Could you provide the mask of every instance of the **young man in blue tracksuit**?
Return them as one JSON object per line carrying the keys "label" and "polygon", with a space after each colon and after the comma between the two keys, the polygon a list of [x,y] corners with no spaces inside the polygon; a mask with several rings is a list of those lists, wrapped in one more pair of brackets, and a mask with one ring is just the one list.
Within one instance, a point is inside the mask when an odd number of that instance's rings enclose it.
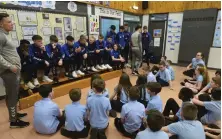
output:
{"label": "young man in blue tracksuit", "polygon": [[149,45],[151,41],[151,35],[148,31],[148,30],[147,26],[145,26],[143,27],[142,40],[142,48],[143,48],[142,52],[144,53],[145,50],[145,56],[144,57],[148,66],[149,66],[149,53],[148,55],[149,51]]}
{"label": "young man in blue tracksuit", "polygon": [[98,40],[96,42],[97,51],[96,49],[97,64],[97,69],[101,70],[108,69],[112,69],[112,67],[108,64],[108,60],[106,56],[107,55],[110,53],[107,53],[106,42],[105,43],[103,35],[99,35]]}
{"label": "young man in blue tracksuit", "polygon": [[71,78],[76,78],[78,77],[75,70],[76,64],[76,58],[75,60],[76,51],[74,47],[74,38],[71,36],[67,36],[66,39],[66,44],[63,45],[62,48],[64,55],[63,54],[64,61],[65,73],[66,71],[65,75]]}
{"label": "young man in blue tracksuit", "polygon": [[108,60],[108,64],[111,65],[111,55],[110,55],[112,50],[114,49],[114,44],[116,44],[112,42],[112,40],[111,36],[108,36],[106,43],[106,50],[105,48],[106,52],[106,59]]}
{"label": "young man in blue tracksuit", "polygon": [[76,54],[77,70],[77,74],[81,75],[85,75],[85,73],[84,73],[80,70],[82,66],[85,69],[84,72],[87,72],[87,65],[86,67],[87,61],[86,62],[87,58],[88,49],[87,51],[88,43],[86,41],[86,37],[83,35],[81,35],[79,40],[76,42],[75,42],[74,46],[77,51]]}
{"label": "young man in blue tracksuit", "polygon": [[87,61],[88,59],[87,65],[92,68],[90,69],[95,72],[99,72],[98,71],[96,68],[96,50],[97,50],[95,38],[92,36],[89,37],[88,46],[88,56]]}
{"label": "young man in blue tracksuit", "polygon": [[45,72],[43,77],[43,81],[46,82],[54,82],[48,76],[48,75],[50,71],[50,65],[49,58],[47,54],[45,46],[44,46],[42,41],[42,37],[38,35],[34,35],[32,38],[32,39],[34,43],[29,46],[29,54],[32,60],[32,61],[36,66],[34,70],[33,71],[34,84],[35,86],[39,86],[40,85],[37,79],[37,71],[40,69],[44,69]]}
{"label": "young man in blue tracksuit", "polygon": [[48,54],[49,60],[49,61],[51,65],[50,68],[51,66],[52,71],[54,78],[53,76],[53,81],[56,83],[60,82],[58,81],[57,68],[58,67],[63,65],[63,57],[62,59],[63,54],[62,50],[61,45],[58,44],[58,40],[57,36],[53,35],[51,35],[50,38],[50,42],[49,44],[45,46],[47,54]]}
{"label": "young man in blue tracksuit", "polygon": [[115,25],[111,25],[110,27],[110,31],[108,32],[107,32],[105,40],[107,40],[107,37],[110,36],[111,36],[113,44],[114,43],[116,43],[116,34],[115,29],[116,31],[116,26]]}
{"label": "young man in blue tracksuit", "polygon": [[128,62],[128,60],[130,49],[131,33],[128,31],[128,24],[125,24],[124,26],[124,30],[123,34],[124,32],[125,46],[124,50],[125,54],[124,52],[125,55],[123,56],[125,59],[126,65]]}
{"label": "young man in blue tracksuit", "polygon": [[120,26],[120,31],[117,33],[116,38],[116,44],[118,44],[120,49],[121,54],[125,59],[124,55],[125,57],[125,50],[124,52],[125,46],[125,39],[123,31],[124,31],[124,26]]}

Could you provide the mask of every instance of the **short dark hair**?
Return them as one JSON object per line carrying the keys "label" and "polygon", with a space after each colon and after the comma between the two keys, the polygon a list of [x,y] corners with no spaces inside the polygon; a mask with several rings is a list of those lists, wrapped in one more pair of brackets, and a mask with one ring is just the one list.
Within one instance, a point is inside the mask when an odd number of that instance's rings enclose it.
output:
{"label": "short dark hair", "polygon": [[44,39],[39,35],[34,35],[32,38],[33,41],[40,40]]}
{"label": "short dark hair", "polygon": [[20,45],[28,44],[29,46],[30,42],[27,40],[23,39],[21,40],[20,41]]}
{"label": "short dark hair", "polygon": [[149,110],[147,113],[147,121],[148,127],[149,127],[151,131],[156,132],[160,130],[161,130],[161,129],[165,124],[165,120],[163,115],[157,110]]}
{"label": "short dark hair", "polygon": [[170,66],[172,63],[172,61],[171,60],[167,60],[167,62]]}
{"label": "short dark hair", "polygon": [[182,108],[182,113],[185,120],[195,120],[197,117],[197,113],[198,111],[197,106],[191,103],[187,102],[185,102],[183,107]]}
{"label": "short dark hair", "polygon": [[139,99],[140,95],[140,91],[139,91],[138,87],[134,86],[130,88],[129,91],[129,96],[130,100],[134,101]]}
{"label": "short dark hair", "polygon": [[124,26],[120,26],[120,28],[118,28],[124,30]]}
{"label": "short dark hair", "polygon": [[215,84],[219,85],[221,88],[221,77],[215,76],[217,77],[213,77],[212,80],[213,82],[214,80]]}
{"label": "short dark hair", "polygon": [[69,41],[74,41],[74,37],[69,35],[69,36],[66,37],[66,40]]}
{"label": "short dark hair", "polygon": [[79,101],[81,98],[81,89],[79,88],[73,88],[75,89],[71,89],[69,92],[69,96],[70,98],[73,102]]}
{"label": "short dark hair", "polygon": [[50,37],[50,41],[55,42],[57,43],[58,41],[58,39],[56,35],[51,35]]}
{"label": "short dark hair", "polygon": [[219,88],[213,88],[211,91],[211,95],[213,99],[217,101],[221,100],[221,88],[217,87]]}
{"label": "short dark hair", "polygon": [[104,36],[101,34],[99,34],[99,39],[104,39]]}
{"label": "short dark hair", "polygon": [[181,99],[184,103],[186,101],[190,101],[193,97],[193,92],[190,88],[184,87],[182,88],[181,89],[178,95],[179,99]]}
{"label": "short dark hair", "polygon": [[147,26],[143,26],[143,29],[148,29],[148,27]]}
{"label": "short dark hair", "polygon": [[50,84],[43,84],[45,85],[41,85],[38,90],[41,97],[42,96],[43,98],[47,98],[52,91],[52,85]]}
{"label": "short dark hair", "polygon": [[84,35],[80,35],[80,40],[85,39],[86,39],[86,36]]}
{"label": "short dark hair", "polygon": [[166,65],[165,61],[160,61],[159,65],[166,66]]}
{"label": "short dark hair", "polygon": [[93,74],[91,77],[90,83],[91,85],[91,89],[92,87],[92,82],[96,79],[102,79],[102,78],[99,74],[95,73],[97,74]]}
{"label": "short dark hair", "polygon": [[155,82],[149,82],[148,84],[147,82],[147,87],[151,92],[155,92],[155,94],[157,94],[161,92],[162,88],[160,84],[161,83]]}
{"label": "short dark hair", "polygon": [[98,92],[103,92],[103,91],[105,88],[105,83],[103,79],[95,79],[94,81],[93,79],[92,85],[94,89]]}
{"label": "short dark hair", "polygon": [[147,82],[147,77],[144,75],[138,75],[138,77],[136,83],[137,86],[141,85],[145,85]]}
{"label": "short dark hair", "polygon": [[108,35],[107,38],[112,38],[112,36],[110,35]]}
{"label": "short dark hair", "polygon": [[115,25],[111,25],[110,27],[113,31],[114,29],[115,31],[116,27]]}
{"label": "short dark hair", "polygon": [[215,74],[219,74],[221,77],[221,70],[217,70],[215,73]]}
{"label": "short dark hair", "polygon": [[6,13],[0,13],[0,21],[1,21],[5,18],[10,16]]}
{"label": "short dark hair", "polygon": [[128,26],[127,22],[126,24],[125,22],[124,26]]}
{"label": "short dark hair", "polygon": [[141,25],[137,25],[135,29],[137,32],[137,30],[142,28],[142,26]]}

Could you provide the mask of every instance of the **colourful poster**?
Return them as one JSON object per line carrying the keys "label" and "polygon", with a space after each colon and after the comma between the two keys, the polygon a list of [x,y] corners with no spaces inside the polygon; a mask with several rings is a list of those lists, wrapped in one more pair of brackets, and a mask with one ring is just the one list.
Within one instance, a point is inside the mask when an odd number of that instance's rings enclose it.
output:
{"label": "colourful poster", "polygon": [[221,11],[219,11],[218,14],[216,24],[214,36],[213,43],[213,47],[221,47]]}
{"label": "colourful poster", "polygon": [[99,34],[99,17],[94,15],[90,15],[89,17],[90,21],[89,24],[90,34]]}

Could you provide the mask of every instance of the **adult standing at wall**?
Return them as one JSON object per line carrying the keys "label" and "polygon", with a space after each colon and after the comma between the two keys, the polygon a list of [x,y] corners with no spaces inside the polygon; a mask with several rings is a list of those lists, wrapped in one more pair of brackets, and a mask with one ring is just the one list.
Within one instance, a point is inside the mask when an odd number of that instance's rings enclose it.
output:
{"label": "adult standing at wall", "polygon": [[19,119],[27,115],[28,114],[21,114],[17,113],[17,109],[18,93],[19,86],[20,68],[21,70],[20,58],[18,54],[17,53],[16,48],[17,46],[10,41],[9,37],[9,33],[13,28],[13,24],[8,14],[4,13],[0,13],[0,77],[3,79],[5,87],[6,95],[6,104],[9,112],[10,126],[11,128],[15,128],[19,127],[20,128],[25,127],[29,125],[29,122],[25,122]]}
{"label": "adult standing at wall", "polygon": [[[135,31],[132,35],[131,37],[132,47],[132,65],[131,63],[132,67],[132,74],[136,75],[140,74],[138,72],[138,70],[142,62],[142,38],[141,31],[142,33],[142,28],[139,24],[135,29]],[[139,61],[136,61],[137,60]]]}

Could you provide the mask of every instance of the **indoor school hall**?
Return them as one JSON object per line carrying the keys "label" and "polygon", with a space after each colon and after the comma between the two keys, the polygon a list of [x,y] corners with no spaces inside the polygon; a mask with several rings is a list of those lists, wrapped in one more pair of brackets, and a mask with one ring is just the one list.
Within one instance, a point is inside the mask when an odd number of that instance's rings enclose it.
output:
{"label": "indoor school hall", "polygon": [[6,1],[0,3],[0,126],[0,139],[55,138],[61,139],[66,138],[79,139],[172,139],[221,139],[221,10],[221,1],[215,1],[82,1]]}

